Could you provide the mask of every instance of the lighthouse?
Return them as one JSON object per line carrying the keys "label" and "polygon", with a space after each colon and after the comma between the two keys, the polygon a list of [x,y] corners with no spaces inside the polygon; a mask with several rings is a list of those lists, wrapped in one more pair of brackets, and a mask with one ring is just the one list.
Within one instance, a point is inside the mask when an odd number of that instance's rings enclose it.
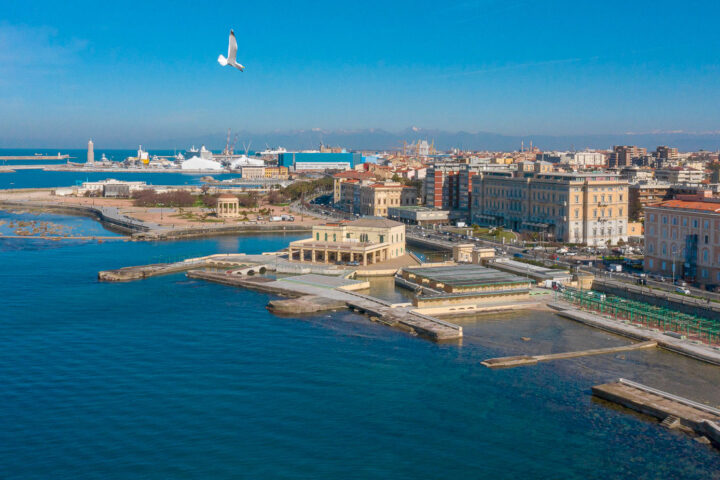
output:
{"label": "lighthouse", "polygon": [[90,165],[94,164],[94,146],[92,140],[89,140],[88,144],[87,153],[87,164],[91,164]]}

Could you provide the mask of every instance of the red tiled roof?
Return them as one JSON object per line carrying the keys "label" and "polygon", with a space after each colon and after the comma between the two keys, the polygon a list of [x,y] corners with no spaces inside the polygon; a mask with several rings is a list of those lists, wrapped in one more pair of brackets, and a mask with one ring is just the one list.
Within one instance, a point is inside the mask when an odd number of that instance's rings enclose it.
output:
{"label": "red tiled roof", "polygon": [[684,200],[671,200],[652,205],[650,206],[657,207],[683,209],[696,210],[720,213],[720,203],[716,202],[688,201]]}

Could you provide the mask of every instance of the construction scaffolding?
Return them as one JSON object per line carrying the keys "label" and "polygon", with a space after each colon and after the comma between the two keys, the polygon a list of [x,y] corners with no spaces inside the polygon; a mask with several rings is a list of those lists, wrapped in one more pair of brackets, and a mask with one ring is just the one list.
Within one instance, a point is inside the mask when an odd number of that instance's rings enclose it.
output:
{"label": "construction scaffolding", "polygon": [[704,318],[641,302],[588,290],[580,290],[569,288],[556,292],[556,298],[564,300],[584,310],[595,312],[649,328],[657,329],[663,332],[673,332],[689,339],[697,340],[709,344],[720,344],[720,321]]}

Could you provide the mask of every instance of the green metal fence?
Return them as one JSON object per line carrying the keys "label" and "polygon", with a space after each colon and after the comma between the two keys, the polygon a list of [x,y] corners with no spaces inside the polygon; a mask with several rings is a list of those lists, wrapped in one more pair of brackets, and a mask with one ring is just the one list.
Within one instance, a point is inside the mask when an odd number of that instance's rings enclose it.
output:
{"label": "green metal fence", "polygon": [[670,309],[641,302],[588,290],[579,290],[566,288],[557,293],[559,298],[575,305],[584,310],[594,311],[636,324],[666,332],[673,332],[710,344],[720,344],[720,321],[709,319],[675,311]]}

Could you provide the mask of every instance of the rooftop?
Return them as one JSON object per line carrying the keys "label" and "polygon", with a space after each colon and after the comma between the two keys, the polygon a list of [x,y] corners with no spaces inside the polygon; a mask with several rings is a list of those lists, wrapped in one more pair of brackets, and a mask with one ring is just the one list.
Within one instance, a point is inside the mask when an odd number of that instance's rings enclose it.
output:
{"label": "rooftop", "polygon": [[381,217],[365,217],[348,223],[349,226],[358,227],[373,227],[380,228],[378,227],[388,228],[400,226],[404,226],[404,223],[398,222]]}
{"label": "rooftop", "polygon": [[660,203],[651,205],[651,207],[682,209],[695,210],[700,211],[720,213],[720,202],[687,201],[685,200],[670,200]]}
{"label": "rooftop", "polygon": [[532,280],[508,273],[497,270],[476,265],[470,265],[465,264],[449,266],[409,268],[403,269],[407,272],[439,282],[451,286],[464,287],[478,286],[492,284],[511,284],[532,282]]}

